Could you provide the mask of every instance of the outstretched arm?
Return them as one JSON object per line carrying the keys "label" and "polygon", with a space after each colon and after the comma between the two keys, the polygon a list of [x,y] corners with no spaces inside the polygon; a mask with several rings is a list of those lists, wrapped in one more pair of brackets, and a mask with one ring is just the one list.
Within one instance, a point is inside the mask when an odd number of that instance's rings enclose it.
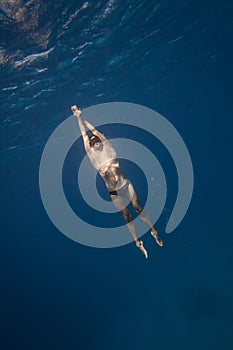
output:
{"label": "outstretched arm", "polygon": [[87,128],[91,131],[93,135],[98,136],[102,142],[107,141],[107,138],[101,133],[89,122],[85,120],[84,121],[84,122]]}
{"label": "outstretched arm", "polygon": [[86,127],[84,122],[81,116],[82,113],[81,110],[78,109],[76,105],[73,105],[71,108],[72,111],[75,118],[77,119],[79,126],[83,139],[84,143],[84,147],[85,147],[87,153],[90,149],[89,138],[86,132]]}

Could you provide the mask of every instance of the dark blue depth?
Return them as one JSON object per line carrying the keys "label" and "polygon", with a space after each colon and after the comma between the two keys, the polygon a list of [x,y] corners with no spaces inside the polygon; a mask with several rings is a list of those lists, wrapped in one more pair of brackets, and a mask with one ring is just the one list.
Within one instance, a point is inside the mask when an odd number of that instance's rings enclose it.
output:
{"label": "dark blue depth", "polygon": [[[0,25],[1,167],[1,208],[2,220],[0,249],[1,293],[1,327],[0,348],[10,350],[65,349],[106,350],[171,350],[232,350],[233,345],[232,216],[232,153],[233,3],[229,0],[194,1],[176,0],[147,1],[143,0],[59,1],[16,1],[0,2]],[[76,104],[83,108],[98,104],[118,101],[136,103],[152,108],[166,117],[176,128],[185,141],[193,162],[195,183],[192,201],[184,220],[172,234],[166,235],[164,231],[176,198],[178,187],[176,170],[173,161],[163,145],[147,133],[125,125],[120,127],[110,114],[108,126],[100,128],[110,138],[125,137],[135,139],[151,149],[162,165],[168,185],[168,196],[164,210],[156,225],[164,241],[164,248],[157,247],[149,232],[142,238],[150,256],[147,262],[134,244],[112,249],[95,249],[81,245],[68,239],[52,224],[42,204],[39,188],[39,168],[42,152],[49,137],[56,127],[71,114],[70,105]],[[63,183],[66,196],[74,211],[83,218],[104,227],[117,227],[124,224],[120,214],[104,215],[96,212],[82,203],[77,185],[77,174],[79,163],[84,155],[81,138],[73,146],[67,156],[63,170]],[[129,161],[122,160],[122,166],[127,177],[132,181],[144,204],[146,200],[148,187],[143,171]],[[108,200],[106,190],[99,176],[95,179],[100,196]],[[90,176],[96,176],[94,169]]]}

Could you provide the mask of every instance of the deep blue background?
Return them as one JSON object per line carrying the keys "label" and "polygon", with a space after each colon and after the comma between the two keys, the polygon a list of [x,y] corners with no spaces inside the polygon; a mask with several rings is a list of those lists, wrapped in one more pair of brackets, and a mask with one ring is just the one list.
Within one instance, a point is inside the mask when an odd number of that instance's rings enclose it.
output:
{"label": "deep blue background", "polygon": [[[231,350],[233,345],[233,297],[232,268],[233,264],[232,207],[232,119],[233,1],[180,1],[106,0],[89,2],[74,1],[31,1],[1,2],[1,65],[1,211],[2,215],[0,268],[1,274],[1,349],[8,349],[143,349],[168,349]],[[156,246],[148,233],[143,239],[149,251],[149,259],[145,260],[133,244],[113,249],[95,249],[80,245],[68,239],[53,226],[44,210],[39,191],[38,176],[41,154],[48,138],[55,128],[70,115],[70,105],[75,103],[84,108],[102,102],[123,101],[141,104],[160,112],[176,127],[188,147],[194,167],[195,185],[192,202],[185,218],[172,235],[163,233],[177,188],[173,188],[174,165],[159,144],[154,151],[170,181],[169,193],[171,200],[157,224],[165,243],[162,249]],[[43,53],[52,47],[53,51],[43,57],[28,56],[37,53]]]}

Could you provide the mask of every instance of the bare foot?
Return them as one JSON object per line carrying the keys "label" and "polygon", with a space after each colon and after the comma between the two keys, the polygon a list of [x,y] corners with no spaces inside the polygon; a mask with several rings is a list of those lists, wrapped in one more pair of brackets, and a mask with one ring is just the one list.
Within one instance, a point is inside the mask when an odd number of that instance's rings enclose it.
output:
{"label": "bare foot", "polygon": [[145,257],[146,258],[148,258],[148,254],[146,249],[144,248],[143,243],[141,240],[137,240],[136,242],[136,246],[141,250]]}
{"label": "bare foot", "polygon": [[163,246],[163,242],[158,235],[157,231],[155,229],[151,231],[151,235],[155,238],[157,244],[162,247]]}

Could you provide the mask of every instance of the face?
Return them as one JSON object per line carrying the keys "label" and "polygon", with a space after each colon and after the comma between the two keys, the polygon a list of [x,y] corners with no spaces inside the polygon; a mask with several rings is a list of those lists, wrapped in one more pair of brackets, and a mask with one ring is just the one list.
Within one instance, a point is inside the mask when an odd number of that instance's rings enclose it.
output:
{"label": "face", "polygon": [[93,146],[94,148],[95,149],[99,150],[101,143],[99,142],[95,142]]}
{"label": "face", "polygon": [[98,151],[102,151],[103,147],[103,145],[101,141],[98,137],[94,137],[93,138],[92,137],[90,141],[90,145],[94,150]]}

